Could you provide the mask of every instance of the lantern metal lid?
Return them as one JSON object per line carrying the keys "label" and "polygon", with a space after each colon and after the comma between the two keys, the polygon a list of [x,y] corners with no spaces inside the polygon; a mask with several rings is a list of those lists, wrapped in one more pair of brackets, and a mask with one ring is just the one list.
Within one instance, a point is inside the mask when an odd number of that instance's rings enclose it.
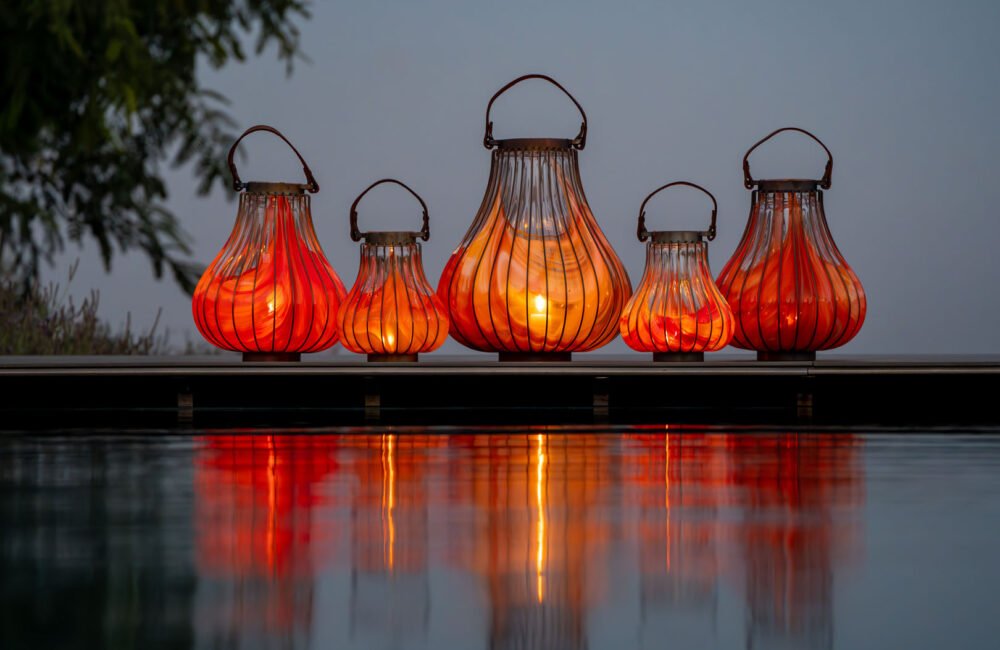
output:
{"label": "lantern metal lid", "polygon": [[[831,188],[831,180],[833,163],[832,154],[823,142],[809,131],[796,127],[784,127],[774,131],[751,146],[743,158],[744,185],[748,190],[756,187],[763,192],[804,192],[815,191],[820,188],[825,189]],[[809,179],[753,179],[750,170],[749,157],[755,149],[778,134],[787,131],[799,132],[806,135],[819,144],[826,153],[828,158],[822,178],[817,180]]]}
{"label": "lantern metal lid", "polygon": [[[703,187],[694,183],[685,181],[675,181],[661,186],[653,191],[645,198],[640,207],[640,214],[638,220],[637,235],[640,242],[644,242],[651,238],[654,243],[685,242],[697,242],[705,240],[712,241],[716,236],[717,212],[718,208],[716,198]],[[705,231],[679,230],[647,231],[645,223],[645,208],[649,200],[662,191],[675,186],[686,186],[699,190],[708,196],[712,202],[711,220],[709,228]]]}

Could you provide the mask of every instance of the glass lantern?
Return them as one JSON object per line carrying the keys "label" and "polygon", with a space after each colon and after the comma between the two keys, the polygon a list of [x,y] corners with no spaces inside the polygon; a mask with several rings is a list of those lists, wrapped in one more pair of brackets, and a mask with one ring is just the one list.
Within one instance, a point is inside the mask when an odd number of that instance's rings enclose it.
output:
{"label": "glass lantern", "polygon": [[[637,233],[640,243],[648,240],[644,275],[620,317],[620,330],[626,345],[639,352],[653,352],[653,361],[703,361],[705,351],[716,351],[726,346],[733,336],[734,318],[729,306],[713,280],[707,256],[707,241],[714,240],[716,233],[717,205],[715,197],[701,186],[685,181],[677,181],[661,186],[646,197],[640,208]],[[688,186],[704,192],[712,201],[711,223],[707,231],[647,231],[645,223],[645,206],[651,198],[662,191],[675,186]]]}
{"label": "glass lantern", "polygon": [[[823,202],[823,190],[830,188],[833,162],[829,149],[813,134],[799,128],[787,127],[775,131],[752,146],[743,158],[745,187],[753,190],[748,224],[740,243],[718,278],[718,285],[727,298],[736,318],[733,346],[757,351],[759,360],[814,360],[816,351],[839,347],[851,340],[861,329],[866,313],[866,296],[860,281],[839,251],[828,228]],[[750,175],[749,156],[761,144],[785,130],[806,134],[823,147],[828,159],[823,177],[819,180],[792,179],[756,180]]]}
{"label": "glass lantern", "polygon": [[[449,323],[447,313],[425,276],[418,239],[429,240],[429,218],[425,202],[411,188],[396,179],[382,179],[369,186],[353,202],[350,214],[351,236],[354,241],[365,240],[361,245],[361,261],[357,279],[340,307],[338,318],[344,347],[353,352],[367,354],[370,362],[416,362],[419,353],[434,351],[443,344],[448,335]],[[422,229],[418,232],[361,232],[357,226],[357,205],[372,188],[385,183],[397,184],[410,192],[419,202],[423,211]]]}
{"label": "glass lantern", "polygon": [[[337,310],[345,294],[344,286],[324,255],[313,228],[309,193],[318,193],[319,186],[302,156],[280,132],[270,126],[259,125],[247,129],[232,146],[227,157],[235,191],[241,192],[235,226],[226,243],[202,276],[194,291],[192,309],[197,329],[210,343],[222,349],[243,352],[244,361],[298,361],[301,353],[321,351],[334,345],[338,339]],[[233,157],[238,145],[247,135],[259,131],[271,132],[287,144],[301,161],[307,184],[275,182],[241,182]]]}
{"label": "glass lantern", "polygon": [[[588,122],[581,106],[564,88],[548,76],[534,74],[521,77],[502,87],[487,103],[485,147],[492,151],[490,172],[483,202],[468,232],[445,266],[437,291],[450,314],[452,336],[462,344],[476,350],[499,353],[500,361],[568,361],[573,351],[589,351],[605,345],[618,334],[617,320],[632,291],[628,275],[597,223],[586,200],[579,173],[578,152],[585,147]],[[544,79],[564,92],[584,116],[579,134],[573,139],[494,139],[490,111],[498,96],[526,79]]]}

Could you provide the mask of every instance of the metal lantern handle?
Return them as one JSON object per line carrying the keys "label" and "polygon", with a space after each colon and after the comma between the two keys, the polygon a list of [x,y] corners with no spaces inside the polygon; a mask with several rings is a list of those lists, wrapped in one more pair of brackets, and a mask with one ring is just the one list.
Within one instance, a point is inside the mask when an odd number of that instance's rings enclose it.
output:
{"label": "metal lantern handle", "polygon": [[368,186],[354,201],[351,206],[350,215],[351,237],[353,241],[358,241],[370,233],[364,233],[359,230],[357,223],[358,216],[357,211],[357,207],[362,198],[371,190],[380,184],[391,183],[401,186],[417,199],[422,208],[422,226],[421,230],[413,235],[421,238],[426,242],[429,238],[429,217],[427,207],[423,199],[413,190],[408,186],[400,181],[390,178],[386,178],[377,181]]}
{"label": "metal lantern handle", "polygon": [[750,173],[749,160],[750,154],[759,146],[779,133],[786,131],[794,131],[807,135],[820,145],[826,153],[828,158],[823,177],[817,182],[822,189],[829,189],[831,185],[832,168],[833,166],[832,154],[825,144],[817,137],[813,134],[803,129],[795,127],[784,127],[774,131],[753,145],[746,153],[743,159],[743,167],[745,187],[750,190],[759,182],[753,179]]}
{"label": "metal lantern handle", "polygon": [[529,74],[520,77],[508,83],[495,93],[488,103],[486,114],[486,124],[484,140],[484,146],[488,149],[492,149],[498,145],[498,141],[493,138],[493,123],[490,118],[492,106],[499,96],[514,86],[526,80],[533,79],[541,79],[549,82],[562,91],[573,103],[579,111],[583,119],[578,135],[571,142],[571,146],[578,150],[584,149],[586,143],[587,129],[587,117],[580,103],[560,84],[549,76],[541,74]]}
{"label": "metal lantern handle", "polygon": [[310,193],[317,193],[319,190],[319,186],[308,165],[302,156],[296,148],[285,136],[276,129],[267,125],[256,125],[249,128],[240,135],[230,148],[227,161],[233,180],[233,186],[236,191],[240,191],[246,188],[247,184],[241,181],[235,164],[234,157],[236,149],[239,144],[245,137],[254,132],[263,131],[271,133],[275,135],[285,142],[292,150],[302,164],[307,183],[305,187]]}
{"label": "metal lantern handle", "polygon": [[663,185],[652,192],[645,198],[640,207],[640,212],[638,220],[637,236],[640,242],[646,241],[650,234],[645,225],[645,206],[651,198],[660,192],[674,186],[685,186],[694,188],[706,194],[712,201],[712,207],[710,227],[707,231],[702,231],[699,233],[710,241],[714,239],[716,235],[717,203],[716,199],[713,194],[701,186],[691,182],[683,181],[677,181]]}

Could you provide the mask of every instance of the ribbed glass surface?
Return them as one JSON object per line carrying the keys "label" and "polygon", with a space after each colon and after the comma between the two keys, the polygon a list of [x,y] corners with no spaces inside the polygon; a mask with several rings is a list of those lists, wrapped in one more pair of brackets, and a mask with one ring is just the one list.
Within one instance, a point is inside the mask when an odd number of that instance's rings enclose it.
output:
{"label": "ribbed glass surface", "polygon": [[852,339],[862,327],[866,311],[866,298],[862,285],[837,248],[829,231],[823,208],[822,193],[818,190],[801,192],[754,192],[749,221],[740,244],[718,278],[718,285],[728,300],[737,320],[733,346],[771,352],[814,351],[838,347]]}
{"label": "ribbed glass surface", "polygon": [[337,342],[339,331],[336,321],[337,310],[345,294],[344,286],[326,259],[314,231],[310,209],[310,197],[303,194],[267,194],[246,192],[241,194],[236,224],[227,242],[203,275],[195,289],[192,305],[195,323],[202,335],[212,344],[223,349],[248,352],[312,352],[326,349]]}
{"label": "ribbed glass surface", "polygon": [[566,352],[591,350],[607,344],[618,334],[617,320],[632,290],[627,273],[598,226],[584,195],[579,175],[577,152],[571,149],[493,151],[491,173],[482,205],[467,235],[446,264],[437,292],[450,313],[452,337],[475,350],[514,352]]}
{"label": "ribbed glass surface", "polygon": [[729,307],[713,281],[707,258],[707,246],[705,242],[676,242],[660,243],[650,242],[647,246],[646,266],[639,285],[623,311],[620,321],[620,331],[625,342],[633,349],[644,352],[662,352],[693,353],[719,350],[728,344],[733,335],[734,319]]}
{"label": "ribbed glass surface", "polygon": [[400,244],[377,244],[363,243],[361,247],[361,262],[357,280],[339,309],[338,320],[341,328],[343,345],[351,352],[373,354],[415,354],[432,351],[443,344],[448,334],[448,319],[446,311],[427,280],[423,269],[420,244],[413,242]]}

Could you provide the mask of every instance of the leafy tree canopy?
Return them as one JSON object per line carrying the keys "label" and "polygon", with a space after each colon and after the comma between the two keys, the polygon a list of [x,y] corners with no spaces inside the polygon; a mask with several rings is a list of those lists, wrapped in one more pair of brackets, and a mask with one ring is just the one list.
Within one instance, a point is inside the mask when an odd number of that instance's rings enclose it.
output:
{"label": "leafy tree canopy", "polygon": [[203,63],[218,68],[232,60],[246,60],[245,44],[252,41],[257,54],[272,44],[289,71],[299,51],[299,35],[293,20],[308,17],[306,0],[2,0],[0,7],[0,269],[27,282],[37,277],[41,260],[50,263],[67,242],[96,241],[108,270],[115,250],[139,249],[149,257],[157,278],[167,269],[182,287],[191,291],[199,271],[186,259],[190,252],[185,235],[177,219],[165,206],[167,191],[160,172],[164,164],[193,164],[201,181],[199,191],[206,194],[216,182],[226,184],[225,152],[234,136],[224,97],[198,84],[197,67]]}

